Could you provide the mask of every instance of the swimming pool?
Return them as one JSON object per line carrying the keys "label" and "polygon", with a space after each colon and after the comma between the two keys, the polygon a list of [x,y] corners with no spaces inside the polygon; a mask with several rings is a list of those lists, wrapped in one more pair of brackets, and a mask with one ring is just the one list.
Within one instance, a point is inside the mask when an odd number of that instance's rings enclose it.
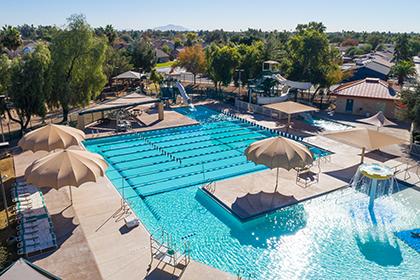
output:
{"label": "swimming pool", "polygon": [[[266,167],[247,161],[243,153],[247,146],[256,141],[277,135],[276,132],[236,118],[222,114],[204,107],[198,107],[195,111],[188,108],[179,108],[178,111],[201,122],[200,124],[117,136],[86,141],[87,146],[90,150],[101,154],[111,166],[107,174],[111,180],[122,179],[135,191],[136,195],[146,196],[168,191],[179,188],[202,184],[213,181],[219,180],[266,169]],[[316,158],[329,154],[329,152],[306,143]]]}
{"label": "swimming pool", "polygon": [[[272,213],[245,223],[239,221],[202,191],[195,185],[166,189],[171,191],[141,194],[138,187],[132,187],[129,182],[139,185],[154,181],[147,188],[167,188],[166,184],[154,179],[185,174],[181,169],[175,173],[155,172],[155,178],[146,172],[165,169],[159,164],[149,165],[148,160],[137,162],[146,153],[150,159],[169,160],[169,156],[160,158],[149,151],[141,151],[142,147],[157,145],[164,148],[171,141],[181,141],[180,146],[172,146],[173,149],[185,149],[182,142],[190,148],[203,146],[193,141],[199,133],[212,132],[205,137],[213,138],[213,142],[205,144],[221,144],[210,147],[223,147],[237,152],[226,156],[234,156],[245,148],[237,146],[245,142],[271,136],[271,132],[214,112],[205,108],[198,108],[197,112],[178,110],[201,121],[201,125],[143,133],[139,143],[136,135],[128,135],[89,140],[84,143],[89,150],[103,154],[110,165],[107,175],[119,191],[124,193],[133,210],[151,233],[157,233],[162,229],[172,234],[174,241],[190,240],[193,259],[234,274],[241,273],[256,279],[417,279],[420,274],[419,254],[395,236],[398,232],[420,227],[420,192],[410,188],[376,201],[374,215],[378,223],[374,225],[367,207],[368,197],[351,189],[333,193]],[[237,176],[245,172],[257,172],[256,166],[244,164],[240,170],[229,167],[219,169],[215,176]],[[208,157],[197,155],[209,150],[203,147],[194,150],[198,163]],[[239,139],[219,130],[239,129],[233,134],[246,133]],[[172,149],[170,154],[176,158],[188,155],[183,151],[178,154]],[[181,162],[167,168],[178,167],[182,164],[193,163],[181,158]],[[200,182],[201,178],[192,176],[191,183]],[[137,174],[144,174],[134,181],[128,181]],[[218,136],[232,136],[232,142]],[[185,129],[200,129],[189,134]],[[177,140],[173,139],[167,142],[159,142],[176,136]],[[180,185],[188,180],[179,178]],[[227,166],[229,162],[223,161],[221,166]],[[165,135],[176,132],[180,134]]]}

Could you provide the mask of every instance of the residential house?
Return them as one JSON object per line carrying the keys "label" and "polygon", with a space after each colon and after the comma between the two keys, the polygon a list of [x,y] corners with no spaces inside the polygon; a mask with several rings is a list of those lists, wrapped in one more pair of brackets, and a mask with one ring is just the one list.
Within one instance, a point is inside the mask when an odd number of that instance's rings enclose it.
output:
{"label": "residential house", "polygon": [[347,70],[353,71],[352,76],[345,80],[347,82],[360,80],[368,78],[376,78],[382,80],[387,81],[389,77],[393,63],[383,59],[379,58],[371,59],[356,60],[356,65]]}
{"label": "residential house", "polygon": [[157,61],[157,63],[162,63],[170,61],[170,56],[166,53],[160,49],[155,49],[156,53]]}
{"label": "residential house", "polygon": [[335,98],[336,112],[341,113],[346,113],[355,115],[368,116],[376,114],[378,111],[382,111],[387,118],[395,118],[395,102],[399,100],[399,95],[393,85],[385,81],[375,78],[367,78],[361,80],[349,82],[341,85],[335,88],[332,93]]}

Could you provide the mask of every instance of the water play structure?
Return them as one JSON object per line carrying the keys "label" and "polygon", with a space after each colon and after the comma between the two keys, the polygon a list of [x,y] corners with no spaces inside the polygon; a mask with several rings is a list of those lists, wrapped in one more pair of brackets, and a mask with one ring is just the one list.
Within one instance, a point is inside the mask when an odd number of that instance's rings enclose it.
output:
{"label": "water play structure", "polygon": [[369,197],[369,209],[373,209],[374,205],[374,200],[379,197],[388,195],[392,194],[397,184],[394,174],[391,169],[383,165],[375,164],[361,164],[352,180],[351,186],[360,192],[367,194]]}
{"label": "water play structure", "polygon": [[181,97],[182,101],[185,105],[189,105],[191,109],[194,109],[194,105],[192,104],[192,100],[191,98],[187,93],[183,85],[177,80],[172,78],[168,78],[163,81],[160,86],[160,95],[162,100],[171,100],[173,103],[179,103],[179,101],[177,102],[177,97]]}
{"label": "water play structure", "polygon": [[186,91],[183,85],[178,81],[176,81],[175,84],[178,89],[179,92],[181,96],[182,97],[185,104],[191,104],[191,99],[186,92]]}

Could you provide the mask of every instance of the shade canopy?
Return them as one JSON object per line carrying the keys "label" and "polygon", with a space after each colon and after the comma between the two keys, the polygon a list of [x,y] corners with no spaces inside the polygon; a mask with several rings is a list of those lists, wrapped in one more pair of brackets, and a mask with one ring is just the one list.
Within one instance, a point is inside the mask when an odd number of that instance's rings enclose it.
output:
{"label": "shade canopy", "polygon": [[284,113],[289,115],[299,113],[314,111],[318,111],[320,109],[292,101],[286,101],[284,102],[274,103],[272,104],[264,105],[264,107]]}
{"label": "shade canopy", "polygon": [[74,145],[79,145],[82,140],[85,139],[85,135],[83,131],[77,129],[69,126],[50,124],[28,133],[19,141],[18,145],[24,150],[30,150],[34,152],[43,150],[46,151],[51,151],[57,149],[64,149]]}
{"label": "shade canopy", "polygon": [[388,126],[397,125],[385,117],[382,111],[379,111],[378,113],[371,117],[358,120],[358,121],[376,126],[377,127]]}
{"label": "shade canopy", "polygon": [[245,151],[245,154],[248,160],[255,162],[257,164],[262,164],[272,169],[275,168],[282,168],[288,170],[298,167],[304,167],[313,162],[313,156],[306,146],[298,142],[282,137],[274,137],[252,143]]}
{"label": "shade canopy", "polygon": [[82,150],[71,150],[67,149],[51,153],[42,158],[35,161],[25,170],[25,178],[28,183],[41,187],[49,187],[57,189],[66,186],[73,186],[78,187],[84,183],[89,182],[96,182],[98,178],[105,175],[105,171],[108,165],[100,155]]}
{"label": "shade canopy", "polygon": [[117,76],[112,78],[113,79],[141,79],[141,74],[138,72],[130,71],[129,71],[122,73]]}
{"label": "shade canopy", "polygon": [[324,136],[334,140],[354,147],[367,149],[372,150],[380,149],[390,145],[397,144],[401,144],[405,142],[404,140],[388,134],[372,130],[365,128],[357,128],[343,131],[333,132],[323,134]]}
{"label": "shade canopy", "polygon": [[39,267],[22,258],[21,258],[15,262],[0,273],[0,279],[5,280],[25,279],[38,280],[50,280],[54,279],[56,280],[60,280],[60,278],[55,276]]}

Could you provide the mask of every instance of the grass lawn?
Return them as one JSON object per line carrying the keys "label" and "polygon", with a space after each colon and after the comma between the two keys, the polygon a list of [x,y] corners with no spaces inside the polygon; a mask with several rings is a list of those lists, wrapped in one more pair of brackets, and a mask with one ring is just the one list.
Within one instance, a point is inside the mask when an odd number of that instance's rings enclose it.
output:
{"label": "grass lawn", "polygon": [[156,64],[155,68],[161,68],[170,67],[176,62],[174,61],[167,61],[169,62],[160,63]]}

